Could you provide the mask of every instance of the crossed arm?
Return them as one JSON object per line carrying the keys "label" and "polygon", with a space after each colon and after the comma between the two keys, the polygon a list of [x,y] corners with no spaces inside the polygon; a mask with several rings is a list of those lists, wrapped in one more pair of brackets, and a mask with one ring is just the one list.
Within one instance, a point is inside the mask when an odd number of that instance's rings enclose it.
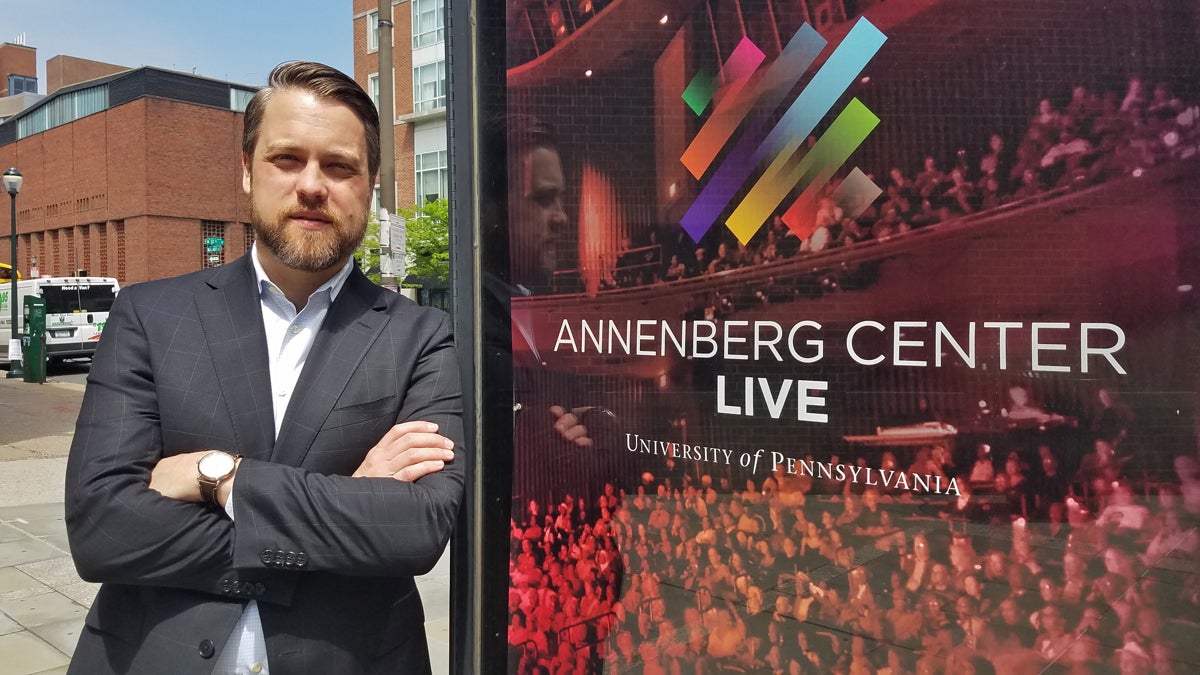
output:
{"label": "crossed arm", "polygon": [[[438,433],[438,425],[430,422],[412,421],[394,425],[369,452],[352,476],[356,478],[389,478],[406,482],[413,482],[427,475],[441,470],[454,459],[454,442]],[[210,450],[200,450],[166,457],[159,460],[152,469],[149,488],[168,498],[186,502],[201,503],[202,498],[199,488],[198,461]],[[217,493],[217,500],[224,507],[227,503],[237,476],[235,467],[234,474],[220,484]]]}
{"label": "crossed arm", "polygon": [[[248,459],[241,462],[234,479],[225,483],[222,500],[234,494],[237,526],[223,513],[199,503],[196,462],[203,450],[164,456],[151,342],[131,299],[124,292],[115,305],[94,363],[68,463],[66,504],[68,536],[80,577],[92,581],[181,588],[223,595],[231,580],[273,579],[260,601],[287,603],[298,572],[321,571],[357,575],[419,574],[435,564],[448,539],[461,500],[465,472],[459,384],[451,339],[445,320],[426,336],[396,424],[368,451],[353,476],[321,475],[301,468]],[[260,558],[265,549],[305,552],[306,567],[281,571]]]}

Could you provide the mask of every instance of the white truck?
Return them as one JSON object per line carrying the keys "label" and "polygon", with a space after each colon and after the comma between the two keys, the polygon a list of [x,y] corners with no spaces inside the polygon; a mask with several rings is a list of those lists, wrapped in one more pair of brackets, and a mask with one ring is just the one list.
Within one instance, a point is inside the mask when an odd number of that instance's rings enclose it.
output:
{"label": "white truck", "polygon": [[[52,362],[68,358],[90,357],[95,350],[108,315],[119,289],[118,279],[103,277],[46,277],[33,279],[25,279],[17,281],[18,295],[16,302],[19,335],[23,326],[24,296],[29,295],[41,296],[46,304],[46,321],[45,352],[48,360]],[[11,280],[2,280],[0,284],[0,363],[8,364],[10,339],[12,335]]]}

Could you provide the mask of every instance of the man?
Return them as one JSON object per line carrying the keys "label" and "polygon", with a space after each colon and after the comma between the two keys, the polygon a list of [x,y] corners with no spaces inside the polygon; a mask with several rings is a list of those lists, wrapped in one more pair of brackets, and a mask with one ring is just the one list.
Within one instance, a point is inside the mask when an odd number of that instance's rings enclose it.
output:
{"label": "man", "polygon": [[373,285],[353,266],[352,255],[362,237],[380,160],[378,116],[370,99],[350,78],[324,65],[298,62],[280,65],[247,107],[243,140],[243,186],[249,195],[257,241],[251,254],[227,266],[125,288],[113,308],[91,370],[67,469],[66,522],[79,576],[102,584],[74,653],[70,673],[339,673],[430,672],[421,603],[412,578],[436,564],[450,536],[468,467],[462,427],[460,383],[447,318]]}
{"label": "man", "polygon": [[496,137],[491,142],[498,144],[511,135],[508,147],[507,199],[503,202],[509,208],[511,281],[520,293],[545,294],[554,293],[554,272],[558,269],[560,249],[575,245],[575,237],[569,234],[569,221],[562,202],[566,196],[566,184],[561,160],[549,128],[538,119],[523,115],[514,115],[493,122],[490,133]]}

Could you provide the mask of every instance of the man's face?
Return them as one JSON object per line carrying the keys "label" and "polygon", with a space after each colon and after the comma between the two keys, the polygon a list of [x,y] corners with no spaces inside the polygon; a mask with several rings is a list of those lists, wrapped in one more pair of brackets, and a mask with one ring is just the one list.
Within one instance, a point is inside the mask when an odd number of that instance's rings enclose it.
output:
{"label": "man's face", "polygon": [[518,165],[509,172],[509,208],[513,217],[510,223],[514,282],[529,285],[549,285],[557,265],[557,246],[568,221],[562,203],[565,181],[560,158],[557,152],[551,148],[539,147],[520,156]]}
{"label": "man's face", "polygon": [[1064,631],[1064,621],[1061,613],[1056,607],[1048,605],[1041,610],[1040,615],[1040,619],[1043,627],[1047,632],[1056,633]]}
{"label": "man's face", "polygon": [[321,99],[308,92],[290,89],[275,90],[265,110],[256,147],[252,157],[243,157],[243,187],[251,199],[252,219],[261,255],[268,253],[288,268],[312,273],[341,265],[353,254],[365,232],[373,176],[369,176],[364,126],[346,105]]}
{"label": "man's face", "polygon": [[1015,625],[1019,619],[1016,603],[1010,599],[1006,599],[1000,603],[999,607],[1002,619],[1009,625]]}

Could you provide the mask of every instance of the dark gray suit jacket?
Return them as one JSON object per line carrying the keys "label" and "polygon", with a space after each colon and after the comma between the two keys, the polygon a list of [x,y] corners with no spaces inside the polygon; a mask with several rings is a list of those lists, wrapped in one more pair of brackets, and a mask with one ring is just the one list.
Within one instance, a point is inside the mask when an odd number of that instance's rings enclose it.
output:
{"label": "dark gray suit jacket", "polygon": [[[122,289],[112,310],[92,366],[67,468],[66,519],[72,553],[81,578],[104,583],[85,622],[70,673],[209,674],[247,600],[258,601],[273,675],[428,672],[422,605],[412,577],[432,569],[447,543],[460,504],[469,456],[464,445],[460,381],[447,317],[371,284],[357,269],[351,274],[317,335],[276,440],[266,343],[252,263],[248,256],[223,267]],[[348,477],[391,425],[408,420],[432,421],[456,444],[456,459],[443,470],[413,483]],[[165,498],[147,487],[151,470],[161,457],[203,449],[220,449],[244,455],[233,489],[236,524],[215,508]]]}

